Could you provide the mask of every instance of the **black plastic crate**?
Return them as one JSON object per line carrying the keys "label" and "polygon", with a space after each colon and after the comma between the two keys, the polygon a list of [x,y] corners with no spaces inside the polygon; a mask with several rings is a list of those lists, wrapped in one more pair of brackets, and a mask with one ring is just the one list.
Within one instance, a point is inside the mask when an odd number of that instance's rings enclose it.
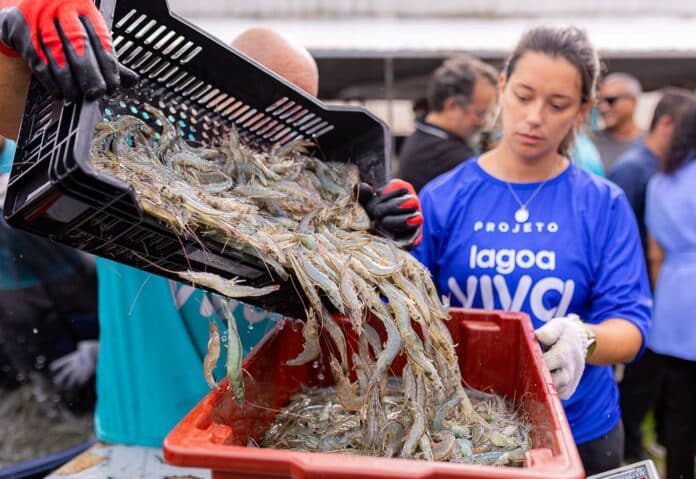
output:
{"label": "black plastic crate", "polygon": [[[130,185],[93,168],[89,160],[89,149],[96,121],[126,113],[145,117],[143,103],[161,109],[191,144],[214,144],[235,128],[245,144],[259,150],[303,139],[314,140],[319,159],[357,163],[363,180],[380,185],[389,177],[389,131],[384,123],[362,108],[327,106],[265,68],[171,12],[165,0],[101,0],[100,9],[112,29],[114,47],[121,62],[141,75],[136,88],[99,101],[70,104],[52,100],[34,79],[30,87],[4,209],[9,224],[94,254],[175,279],[180,278],[163,270],[196,270],[216,273],[225,277],[240,276],[255,286],[279,283],[256,258],[232,251],[215,242],[203,240],[205,248],[192,238],[176,234],[168,225],[142,212]],[[288,316],[301,317],[304,313],[298,290],[288,281],[277,293],[247,300],[251,303]]]}

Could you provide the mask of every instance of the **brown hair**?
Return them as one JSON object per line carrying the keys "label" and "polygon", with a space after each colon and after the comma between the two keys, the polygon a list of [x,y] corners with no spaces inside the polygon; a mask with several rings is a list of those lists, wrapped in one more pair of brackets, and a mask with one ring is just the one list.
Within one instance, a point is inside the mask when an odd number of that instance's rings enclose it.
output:
{"label": "brown hair", "polygon": [[[509,79],[515,69],[518,60],[524,53],[532,51],[545,54],[555,58],[563,58],[575,67],[580,75],[581,81],[581,98],[582,104],[594,100],[600,67],[598,54],[590,42],[585,31],[576,27],[558,27],[540,26],[527,31],[520,40],[505,64],[504,71],[505,76]],[[567,156],[569,147],[575,136],[573,129],[559,146],[558,153]]]}
{"label": "brown hair", "polygon": [[687,163],[696,160],[696,101],[693,96],[688,100],[686,108],[682,112],[675,120],[675,125],[669,151],[663,166],[663,171],[668,174],[672,174]]}
{"label": "brown hair", "polygon": [[675,120],[679,116],[689,103],[694,98],[690,91],[686,89],[673,87],[666,87],[661,91],[662,95],[655,108],[650,126],[650,131],[653,131],[661,117],[668,116]]}
{"label": "brown hair", "polygon": [[463,97],[471,101],[475,84],[478,79],[484,79],[496,87],[497,77],[497,72],[492,66],[470,55],[462,54],[445,61],[434,73],[429,80],[427,92],[427,99],[429,108],[434,111],[442,111],[446,100],[451,97]]}

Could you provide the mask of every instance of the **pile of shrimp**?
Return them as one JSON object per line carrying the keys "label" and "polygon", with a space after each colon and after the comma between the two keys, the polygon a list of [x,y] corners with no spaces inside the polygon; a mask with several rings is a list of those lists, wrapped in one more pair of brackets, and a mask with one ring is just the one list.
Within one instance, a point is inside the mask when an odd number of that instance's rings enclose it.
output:
{"label": "pile of shrimp", "polygon": [[[253,256],[265,264],[273,278],[294,280],[305,296],[304,350],[287,364],[300,366],[316,359],[320,353],[319,331],[326,332],[334,345],[330,365],[336,383],[335,396],[341,407],[354,416],[360,430],[360,443],[351,445],[358,451],[377,455],[432,459],[435,451],[451,444],[437,459],[475,455],[464,439],[471,441],[476,431],[483,431],[480,439],[494,450],[515,451],[508,463],[529,447],[524,433],[507,434],[474,407],[462,385],[456,352],[446,325],[448,306],[438,295],[429,273],[418,261],[392,241],[369,233],[370,219],[355,198],[354,189],[360,178],[355,164],[324,162],[308,154],[307,145],[299,141],[264,153],[247,148],[234,133],[219,146],[191,147],[161,112],[146,105],[146,112],[155,119],[155,128],[132,115],[98,123],[91,147],[91,158],[95,167],[131,184],[144,211],[170,225],[178,233],[211,240]],[[210,273],[180,271],[180,278],[232,298],[264,295],[279,289],[277,284],[254,289],[237,279],[226,280]],[[221,306],[228,323],[227,375],[237,400],[243,402],[241,354],[231,313]],[[398,410],[387,415],[386,398],[393,396],[389,380],[390,365],[401,351],[408,357],[403,377],[404,395]],[[350,382],[347,341],[330,308],[348,318],[359,343],[359,352],[351,357],[360,378]],[[211,373],[221,349],[217,326],[211,326],[211,337],[204,373],[211,387],[218,387]],[[377,319],[386,331],[385,343],[367,322],[368,315]],[[383,435],[389,431],[399,438],[384,444]],[[395,421],[404,432],[397,435]]]}
{"label": "pile of shrimp", "polygon": [[472,401],[475,411],[484,417],[490,417],[499,432],[492,433],[480,424],[460,425],[448,424],[444,418],[453,402],[442,404],[435,412],[431,425],[429,438],[419,432],[404,421],[402,410],[409,402],[418,400],[412,372],[405,370],[404,378],[390,377],[387,383],[387,394],[381,401],[387,421],[379,432],[377,447],[367,448],[363,446],[363,431],[359,416],[346,409],[336,397],[336,387],[306,388],[291,397],[289,405],[277,415],[275,421],[262,437],[261,446],[265,447],[322,452],[384,456],[391,457],[400,455],[405,444],[410,449],[420,449],[412,455],[417,459],[431,460],[470,464],[505,465],[522,465],[530,440],[530,425],[521,423],[512,405],[500,396],[470,389],[465,390]]}

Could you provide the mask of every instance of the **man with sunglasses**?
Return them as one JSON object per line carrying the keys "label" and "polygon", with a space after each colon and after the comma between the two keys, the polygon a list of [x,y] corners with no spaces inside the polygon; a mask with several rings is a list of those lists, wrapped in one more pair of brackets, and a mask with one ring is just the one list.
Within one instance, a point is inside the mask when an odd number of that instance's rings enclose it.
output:
{"label": "man with sunglasses", "polygon": [[638,99],[642,91],[641,83],[633,76],[626,73],[614,73],[607,76],[602,83],[599,90],[598,109],[604,124],[604,129],[595,134],[595,143],[599,151],[606,171],[610,169],[618,157],[632,146],[636,140],[643,136],[643,131],[635,124],[634,117]]}
{"label": "man with sunglasses", "polygon": [[429,112],[422,117],[416,119],[416,131],[406,139],[401,152],[398,176],[402,179],[411,183],[417,192],[432,179],[448,171],[475,154],[473,147],[475,137],[488,121],[497,95],[497,73],[493,67],[473,57],[466,55],[461,55],[447,60],[435,71],[430,80],[427,93]]}

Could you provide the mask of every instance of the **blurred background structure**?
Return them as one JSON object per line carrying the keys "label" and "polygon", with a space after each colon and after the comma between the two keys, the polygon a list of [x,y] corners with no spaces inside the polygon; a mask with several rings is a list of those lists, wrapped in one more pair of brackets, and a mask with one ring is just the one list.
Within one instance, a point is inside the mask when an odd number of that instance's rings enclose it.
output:
{"label": "blurred background structure", "polygon": [[650,92],[667,85],[696,89],[696,3],[691,0],[565,0],[561,2],[550,0],[429,0],[425,1],[405,0],[262,0],[249,2],[169,0],[173,10],[227,43],[239,32],[250,25],[261,24],[273,27],[307,47],[317,60],[320,72],[320,98],[325,101],[337,101],[363,104],[387,121],[397,138],[410,133],[413,127],[412,103],[423,96],[429,74],[446,58],[458,52],[469,52],[499,67],[523,31],[538,23],[573,24],[585,28],[602,55],[608,72],[621,71],[634,74],[641,82],[646,93],[639,104],[637,119],[640,126],[647,127],[656,99]]}

